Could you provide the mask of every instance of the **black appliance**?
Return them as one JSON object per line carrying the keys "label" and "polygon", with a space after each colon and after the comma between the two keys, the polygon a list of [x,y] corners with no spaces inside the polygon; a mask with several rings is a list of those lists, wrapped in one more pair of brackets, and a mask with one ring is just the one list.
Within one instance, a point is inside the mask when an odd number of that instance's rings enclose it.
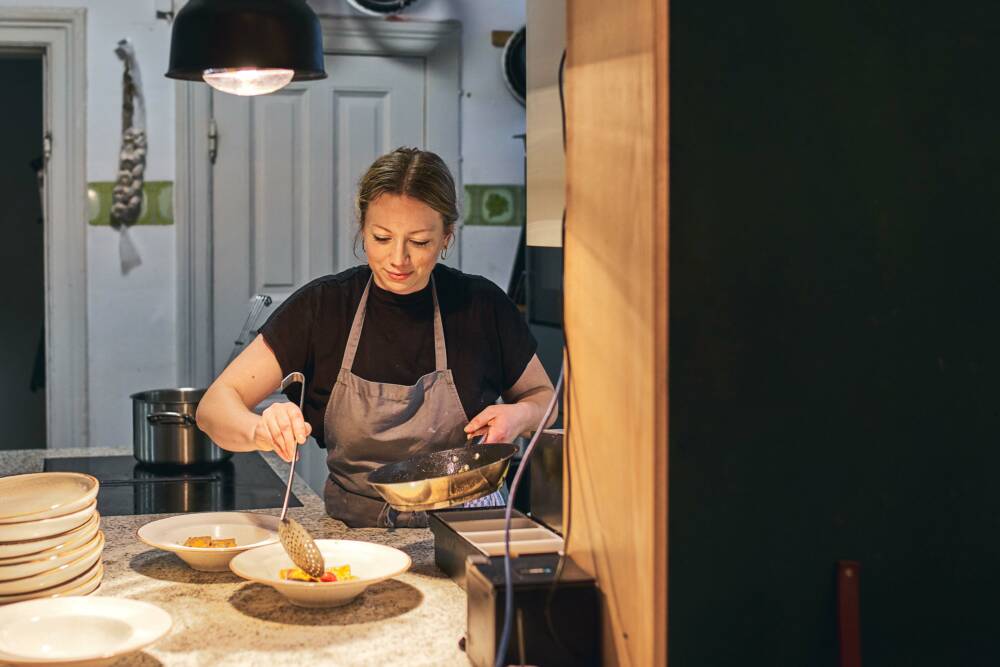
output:
{"label": "black appliance", "polygon": [[[43,470],[47,472],[78,472],[92,475],[100,481],[97,510],[103,516],[204,512],[280,508],[284,498],[285,484],[257,452],[234,454],[230,460],[212,466],[192,467],[145,466],[131,456],[45,458]],[[289,500],[289,507],[303,506],[293,493]]]}
{"label": "black appliance", "polygon": [[[498,556],[504,553],[504,540],[505,509],[500,507],[454,508],[428,512],[429,526],[434,536],[435,564],[461,587],[466,588],[466,562],[470,556]],[[515,509],[512,513],[510,540],[512,554],[552,554],[560,552],[564,546],[563,537]]]}
{"label": "black appliance", "polygon": [[[595,580],[567,557],[559,570],[559,557],[556,553],[517,557],[512,560],[512,574],[515,616],[504,664],[526,664],[550,667],[599,665],[601,661],[601,620],[600,599]],[[477,667],[492,667],[504,620],[504,558],[500,557],[473,556],[469,559],[466,573],[467,595],[467,630],[465,649],[470,662]]]}

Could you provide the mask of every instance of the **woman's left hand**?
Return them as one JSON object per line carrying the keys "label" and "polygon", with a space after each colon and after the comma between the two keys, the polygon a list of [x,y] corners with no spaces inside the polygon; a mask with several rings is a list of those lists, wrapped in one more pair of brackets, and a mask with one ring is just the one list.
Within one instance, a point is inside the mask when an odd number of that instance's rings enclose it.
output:
{"label": "woman's left hand", "polygon": [[508,443],[522,433],[530,430],[535,426],[533,422],[534,412],[533,406],[519,403],[490,405],[474,417],[464,429],[468,438],[472,438],[487,434],[483,444],[496,443]]}

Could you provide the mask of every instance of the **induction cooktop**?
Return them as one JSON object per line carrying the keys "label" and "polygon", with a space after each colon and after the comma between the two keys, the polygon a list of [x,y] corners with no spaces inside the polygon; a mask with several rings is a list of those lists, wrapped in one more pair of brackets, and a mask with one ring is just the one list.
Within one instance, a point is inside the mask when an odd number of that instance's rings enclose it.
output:
{"label": "induction cooktop", "polygon": [[[196,468],[150,467],[140,464],[131,456],[45,458],[43,470],[47,472],[79,472],[92,475],[100,481],[97,510],[103,516],[113,516],[170,513],[226,511],[273,508],[281,508],[286,485],[257,452],[236,454],[229,460],[216,465]],[[289,507],[303,506],[293,493],[289,500]]]}

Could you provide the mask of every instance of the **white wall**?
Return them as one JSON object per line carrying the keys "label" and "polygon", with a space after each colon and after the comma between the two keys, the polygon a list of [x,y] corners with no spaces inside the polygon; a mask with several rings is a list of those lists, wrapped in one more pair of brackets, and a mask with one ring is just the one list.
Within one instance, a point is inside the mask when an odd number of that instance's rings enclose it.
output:
{"label": "white wall", "polygon": [[[130,232],[142,259],[142,265],[123,276],[120,268],[117,232],[108,227],[87,227],[90,444],[94,446],[128,446],[131,442],[131,392],[177,385],[177,359],[175,227],[134,227]],[[0,0],[3,7],[85,7],[87,11],[87,180],[106,181],[114,179],[119,144],[122,65],[113,52],[118,39],[129,36],[135,45],[146,95],[149,149],[146,176],[150,180],[175,180],[174,83],[164,77],[169,53],[170,25],[155,18],[155,9],[169,3],[150,0]],[[463,22],[463,89],[462,132],[463,154],[462,179],[467,183],[523,183],[521,143],[510,136],[524,131],[524,111],[505,89],[499,67],[500,50],[490,44],[491,29],[516,29],[524,23],[524,0],[419,0],[406,16],[436,20],[452,18]],[[513,261],[517,229],[469,228],[463,243],[463,269],[489,276],[505,288]],[[310,0],[318,13],[357,15],[343,0]]]}

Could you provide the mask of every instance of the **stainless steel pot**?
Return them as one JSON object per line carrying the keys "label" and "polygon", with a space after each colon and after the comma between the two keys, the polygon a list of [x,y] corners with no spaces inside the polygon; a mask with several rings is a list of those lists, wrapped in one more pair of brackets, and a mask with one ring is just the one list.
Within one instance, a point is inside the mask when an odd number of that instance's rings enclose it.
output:
{"label": "stainless steel pot", "polygon": [[217,446],[196,426],[195,417],[198,404],[206,389],[178,388],[143,391],[130,395],[133,402],[133,446],[135,459],[146,465],[190,465],[215,463],[229,459],[232,453]]}

